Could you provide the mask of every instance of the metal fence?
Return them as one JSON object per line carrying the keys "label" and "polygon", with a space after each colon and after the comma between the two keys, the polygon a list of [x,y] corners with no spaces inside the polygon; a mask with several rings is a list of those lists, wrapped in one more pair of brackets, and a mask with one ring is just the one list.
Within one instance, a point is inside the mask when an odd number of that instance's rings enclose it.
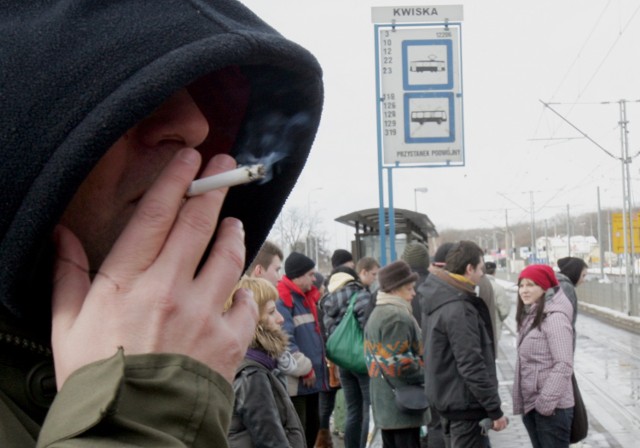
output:
{"label": "metal fence", "polygon": [[[627,313],[626,295],[624,277],[620,278],[613,278],[610,283],[602,283],[595,279],[586,282],[577,287],[576,291],[579,299],[582,302],[607,308],[624,313]],[[629,307],[630,315],[635,316],[639,315],[638,301],[640,298],[640,290],[639,286],[636,282],[630,292],[630,302]]]}

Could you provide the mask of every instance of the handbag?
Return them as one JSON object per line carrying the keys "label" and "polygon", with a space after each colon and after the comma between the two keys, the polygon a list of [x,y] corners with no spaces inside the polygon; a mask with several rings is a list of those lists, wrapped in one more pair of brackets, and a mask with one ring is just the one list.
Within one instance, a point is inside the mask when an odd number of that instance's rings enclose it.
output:
{"label": "handbag", "polygon": [[347,370],[361,374],[366,374],[368,370],[364,354],[364,336],[353,310],[357,291],[351,296],[349,305],[341,321],[327,340],[326,345],[326,350],[327,358],[335,364]]}
{"label": "handbag", "polygon": [[588,433],[588,429],[589,425],[587,412],[576,380],[575,374],[572,374],[572,383],[574,398],[574,410],[570,436],[570,443],[576,443],[586,438]]}
{"label": "handbag", "polygon": [[395,387],[384,374],[380,364],[373,354],[373,358],[380,370],[380,374],[392,390],[394,394],[396,407],[400,412],[408,414],[421,414],[428,410],[430,406],[423,385],[407,384]]}

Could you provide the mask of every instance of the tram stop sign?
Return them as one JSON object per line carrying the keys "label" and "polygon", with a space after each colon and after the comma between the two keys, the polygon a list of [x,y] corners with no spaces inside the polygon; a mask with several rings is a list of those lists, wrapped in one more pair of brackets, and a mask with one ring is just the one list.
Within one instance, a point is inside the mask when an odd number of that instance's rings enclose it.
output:
{"label": "tram stop sign", "polygon": [[462,6],[441,6],[372,8],[372,19],[375,24],[376,54],[376,85],[378,96],[378,139],[384,166],[415,165],[439,166],[444,165],[464,165],[464,157],[460,25],[449,21],[462,19]]}

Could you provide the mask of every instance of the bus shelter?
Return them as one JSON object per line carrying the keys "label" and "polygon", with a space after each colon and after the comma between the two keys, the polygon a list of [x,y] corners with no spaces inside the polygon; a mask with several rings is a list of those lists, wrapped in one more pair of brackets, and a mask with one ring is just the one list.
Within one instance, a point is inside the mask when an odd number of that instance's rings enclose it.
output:
{"label": "bus shelter", "polygon": [[[384,213],[385,221],[386,245],[387,259],[393,261],[390,256],[391,252],[391,244],[395,244],[396,253],[401,254],[407,244],[413,241],[421,242],[429,247],[431,239],[438,237],[436,227],[426,214],[404,209],[394,208],[395,230],[395,237],[392,241],[389,235],[389,209],[385,208]],[[356,260],[366,256],[370,256],[380,260],[381,258],[379,208],[371,208],[353,212],[335,219],[335,221],[349,226],[355,229],[351,250],[353,255]]]}

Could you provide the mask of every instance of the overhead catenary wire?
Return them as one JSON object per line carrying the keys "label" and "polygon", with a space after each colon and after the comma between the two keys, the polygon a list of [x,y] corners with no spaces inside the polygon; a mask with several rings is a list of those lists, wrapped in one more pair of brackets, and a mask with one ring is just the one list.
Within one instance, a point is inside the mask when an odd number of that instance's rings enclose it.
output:
{"label": "overhead catenary wire", "polygon": [[594,140],[584,132],[563,116],[554,109],[547,103],[540,99],[539,101],[547,108],[551,110],[555,114],[577,131],[609,156],[617,160],[621,160],[610,152]]}
{"label": "overhead catenary wire", "polygon": [[[571,102],[572,106],[569,110],[569,114],[573,110],[573,106],[580,104],[578,101],[587,90],[598,74],[629,27],[640,11],[640,5],[638,5],[624,25],[618,33],[616,37],[595,69],[585,85],[577,96],[575,101]],[[597,20],[589,34],[585,40],[578,53],[553,94],[551,98],[555,98],[570,72],[586,47],[594,32],[599,25],[606,11],[610,7],[611,0],[609,1],[602,10]],[[541,112],[540,118],[537,124],[533,136],[537,135],[543,116]],[[554,137],[557,130],[551,131],[551,137]]]}

